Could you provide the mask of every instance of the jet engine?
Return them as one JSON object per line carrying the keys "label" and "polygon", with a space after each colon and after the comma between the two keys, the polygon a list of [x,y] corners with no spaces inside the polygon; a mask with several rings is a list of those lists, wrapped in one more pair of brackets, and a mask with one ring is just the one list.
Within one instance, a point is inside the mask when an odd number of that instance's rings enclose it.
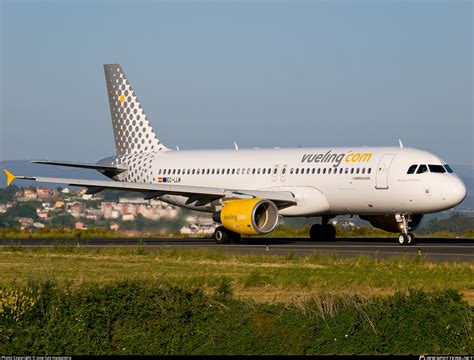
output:
{"label": "jet engine", "polygon": [[[397,233],[397,232],[401,232],[402,224],[398,222],[395,215],[371,215],[369,216],[358,216],[362,219],[370,222],[371,225],[377,228],[385,231]],[[423,217],[423,215],[412,215],[408,224],[408,231],[413,231],[417,229],[420,225]]]}
{"label": "jet engine", "polygon": [[278,222],[278,209],[274,203],[265,199],[251,198],[253,199],[241,199],[225,201],[221,212],[214,213],[213,217],[214,221],[221,223],[227,230],[243,235],[252,235],[265,234],[271,232],[276,226]]}

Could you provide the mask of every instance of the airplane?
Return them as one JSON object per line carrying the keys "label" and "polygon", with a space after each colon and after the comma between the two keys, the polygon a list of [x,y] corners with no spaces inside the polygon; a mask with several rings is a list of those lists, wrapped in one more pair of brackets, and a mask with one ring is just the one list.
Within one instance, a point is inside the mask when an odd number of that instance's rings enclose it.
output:
{"label": "airplane", "polygon": [[8,186],[16,178],[48,183],[58,183],[87,188],[87,194],[95,194],[105,189],[115,189],[141,193],[145,199],[158,199],[167,203],[192,210],[211,213],[213,220],[220,224],[215,230],[213,237],[217,244],[238,243],[242,235],[260,235],[272,232],[277,225],[280,217],[320,217],[322,221],[311,226],[308,237],[313,240],[335,240],[336,230],[329,220],[338,215],[358,216],[377,228],[399,234],[398,241],[400,245],[412,245],[416,242],[413,232],[419,227],[424,215],[449,209],[461,203],[466,198],[466,187],[448,164],[437,156],[426,151],[404,147],[400,141],[400,147],[357,147],[242,149],[216,150],[187,150],[173,151],[161,143],[120,64],[105,64],[104,69],[117,155],[100,160],[96,164],[73,162],[39,160],[32,163],[94,169],[112,180],[98,180],[55,178],[32,176],[15,176],[5,169]]}

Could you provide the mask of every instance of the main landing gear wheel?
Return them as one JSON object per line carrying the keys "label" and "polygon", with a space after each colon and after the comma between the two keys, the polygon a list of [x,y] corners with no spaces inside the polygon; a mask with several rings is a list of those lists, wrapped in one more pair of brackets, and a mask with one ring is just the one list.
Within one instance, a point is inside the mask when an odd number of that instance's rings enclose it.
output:
{"label": "main landing gear wheel", "polygon": [[220,226],[216,228],[214,232],[213,237],[217,244],[235,243],[239,243],[240,241],[241,235],[237,233],[232,232],[228,230],[223,226]]}
{"label": "main landing gear wheel", "polygon": [[334,226],[330,224],[316,224],[311,226],[309,234],[311,239],[311,240],[320,241],[324,240],[329,241],[335,240],[336,236],[336,230]]}
{"label": "main landing gear wheel", "polygon": [[311,226],[309,234],[311,240],[318,240],[320,232],[321,232],[321,225],[319,224],[315,224]]}
{"label": "main landing gear wheel", "polygon": [[229,242],[230,240],[230,235],[228,231],[222,226],[220,226],[216,228],[214,232],[213,237],[217,244],[224,244]]}

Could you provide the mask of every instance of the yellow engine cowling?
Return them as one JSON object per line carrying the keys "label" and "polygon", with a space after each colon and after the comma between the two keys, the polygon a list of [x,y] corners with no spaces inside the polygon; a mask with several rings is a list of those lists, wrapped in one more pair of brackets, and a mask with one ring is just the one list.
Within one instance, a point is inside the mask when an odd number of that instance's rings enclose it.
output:
{"label": "yellow engine cowling", "polygon": [[252,199],[246,199],[230,200],[225,202],[221,211],[213,218],[222,224],[226,229],[242,235],[252,235],[265,234],[271,232],[276,226],[278,222],[278,210],[275,204],[269,200],[254,198]]}

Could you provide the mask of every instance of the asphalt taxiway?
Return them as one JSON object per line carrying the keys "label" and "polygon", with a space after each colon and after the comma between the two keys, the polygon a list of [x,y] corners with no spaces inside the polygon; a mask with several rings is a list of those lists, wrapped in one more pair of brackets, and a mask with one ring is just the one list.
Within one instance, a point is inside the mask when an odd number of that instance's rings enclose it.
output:
{"label": "asphalt taxiway", "polygon": [[234,253],[260,255],[277,255],[284,256],[291,252],[299,256],[305,256],[310,254],[321,253],[344,257],[364,255],[373,257],[408,256],[425,256],[430,259],[444,261],[474,261],[474,238],[423,238],[417,239],[417,245],[405,246],[399,245],[396,238],[376,238],[354,239],[341,238],[334,241],[312,241],[306,238],[244,238],[237,244],[217,245],[212,239],[192,238],[110,238],[98,239],[94,238],[62,239],[0,239],[0,247],[16,246],[25,247],[48,247],[69,245],[100,248],[111,247],[130,247],[143,246],[151,251],[163,248],[207,249]]}

